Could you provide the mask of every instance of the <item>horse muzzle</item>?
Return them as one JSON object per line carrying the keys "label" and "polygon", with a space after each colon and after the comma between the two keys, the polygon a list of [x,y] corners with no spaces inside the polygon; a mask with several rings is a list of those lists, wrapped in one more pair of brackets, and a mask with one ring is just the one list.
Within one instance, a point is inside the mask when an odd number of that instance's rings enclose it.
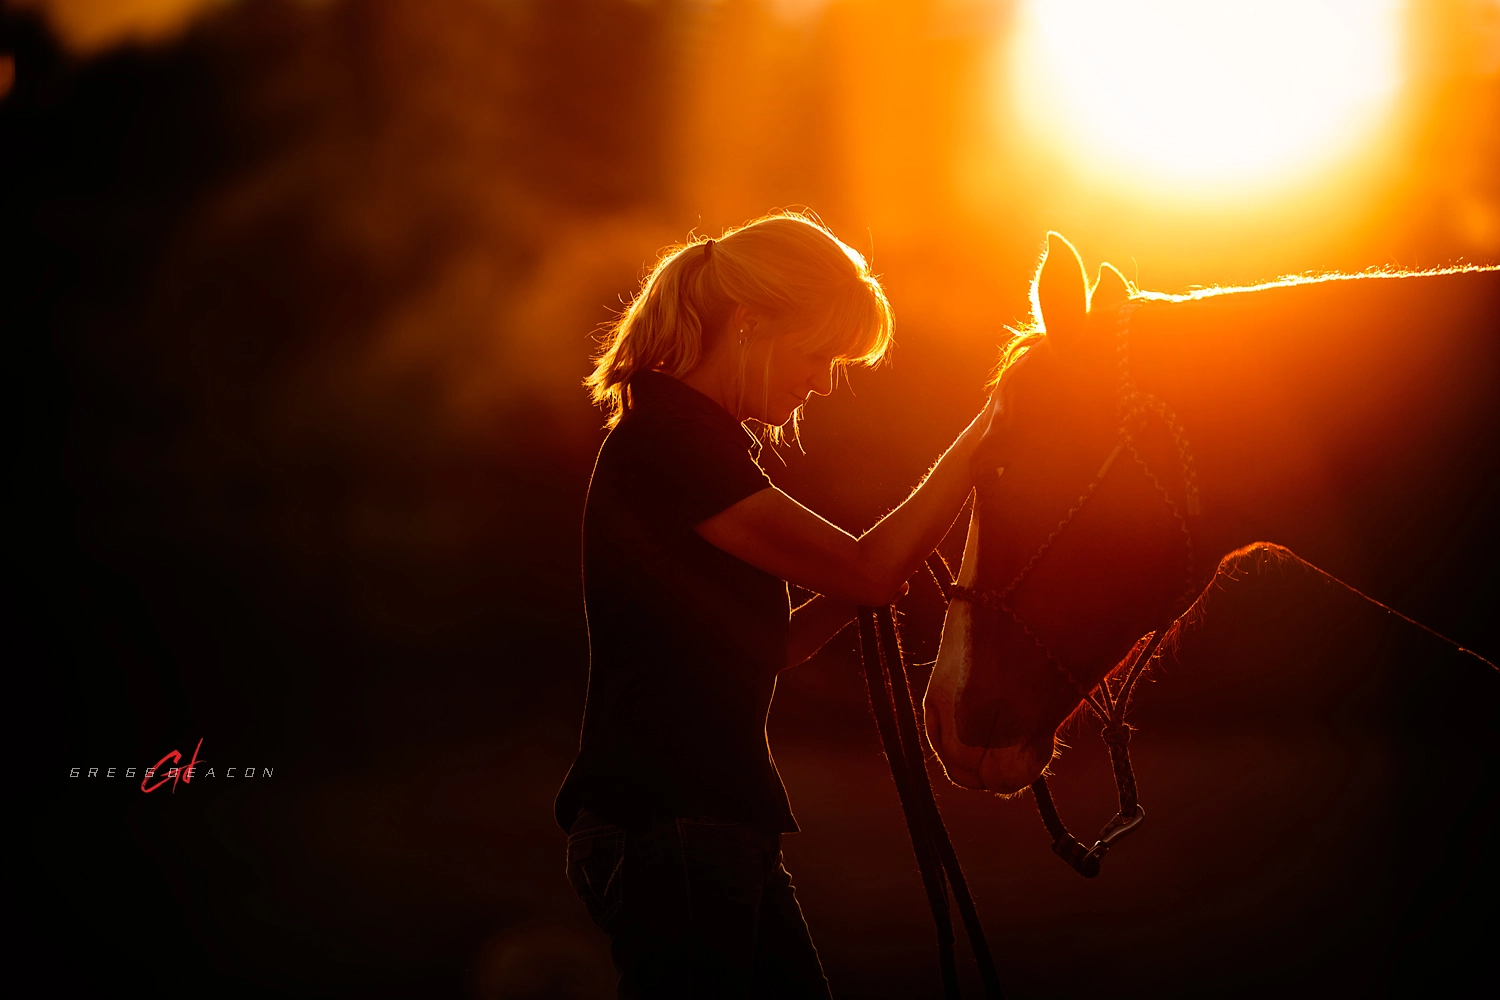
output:
{"label": "horse muzzle", "polygon": [[1029,786],[1041,774],[1053,755],[1053,731],[1045,727],[1026,738],[1001,746],[978,745],[988,741],[964,742],[957,721],[963,695],[975,668],[973,606],[968,600],[954,600],[949,606],[945,619],[939,655],[923,702],[928,737],[949,779],[960,786],[1002,794],[1013,794]]}

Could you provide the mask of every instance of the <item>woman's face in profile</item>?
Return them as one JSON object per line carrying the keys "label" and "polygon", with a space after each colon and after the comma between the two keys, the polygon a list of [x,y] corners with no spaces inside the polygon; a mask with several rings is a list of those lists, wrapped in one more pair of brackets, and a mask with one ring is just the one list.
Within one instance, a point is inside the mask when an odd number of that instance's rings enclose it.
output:
{"label": "woman's face in profile", "polygon": [[751,342],[745,367],[744,415],[774,426],[782,424],[812,395],[827,396],[832,391],[834,354],[831,348],[809,351],[801,345],[807,340],[805,323],[782,321],[763,321],[757,325],[755,337]]}

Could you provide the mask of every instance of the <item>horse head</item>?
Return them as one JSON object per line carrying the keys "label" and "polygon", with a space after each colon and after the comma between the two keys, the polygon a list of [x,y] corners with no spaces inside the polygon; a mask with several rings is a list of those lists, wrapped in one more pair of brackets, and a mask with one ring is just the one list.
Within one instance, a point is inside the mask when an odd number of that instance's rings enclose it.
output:
{"label": "horse head", "polygon": [[1130,308],[1133,289],[1118,271],[1105,264],[1092,286],[1072,245],[1051,233],[1032,287],[1033,329],[1010,344],[999,381],[1003,409],[974,456],[977,497],[955,597],[948,610],[939,655],[925,700],[928,734],[951,780],[961,785],[1006,794],[1022,790],[1040,776],[1054,754],[1056,732],[1083,707],[1090,692],[1129,656],[1143,636],[1181,612],[1194,577],[1191,537],[1184,517],[1189,496],[1178,440],[1130,391],[1127,337],[1121,334],[1121,310]]}

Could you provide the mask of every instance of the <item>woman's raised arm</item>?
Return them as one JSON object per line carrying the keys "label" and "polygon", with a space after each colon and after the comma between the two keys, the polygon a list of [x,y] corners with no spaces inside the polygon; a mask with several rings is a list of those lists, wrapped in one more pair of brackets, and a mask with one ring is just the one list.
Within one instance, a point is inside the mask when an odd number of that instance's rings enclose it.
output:
{"label": "woman's raised arm", "polygon": [[970,458],[998,408],[998,393],[941,457],[908,498],[857,539],[774,487],[759,491],[696,526],[697,532],[713,545],[777,577],[833,599],[867,605],[882,605],[896,598],[901,587],[943,537],[958,514],[971,489]]}

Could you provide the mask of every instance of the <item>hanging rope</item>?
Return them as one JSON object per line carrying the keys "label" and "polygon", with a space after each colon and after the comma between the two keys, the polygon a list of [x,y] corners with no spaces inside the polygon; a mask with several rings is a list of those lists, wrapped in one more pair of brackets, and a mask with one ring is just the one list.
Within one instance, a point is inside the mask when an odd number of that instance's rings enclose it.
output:
{"label": "hanging rope", "polygon": [[956,1000],[960,997],[949,894],[957,904],[987,998],[998,1000],[1002,995],[997,972],[965,878],[935,800],[926,765],[926,732],[920,727],[891,608],[860,607],[858,617],[863,670],[878,731],[892,772],[937,931],[940,969],[946,998]]}

